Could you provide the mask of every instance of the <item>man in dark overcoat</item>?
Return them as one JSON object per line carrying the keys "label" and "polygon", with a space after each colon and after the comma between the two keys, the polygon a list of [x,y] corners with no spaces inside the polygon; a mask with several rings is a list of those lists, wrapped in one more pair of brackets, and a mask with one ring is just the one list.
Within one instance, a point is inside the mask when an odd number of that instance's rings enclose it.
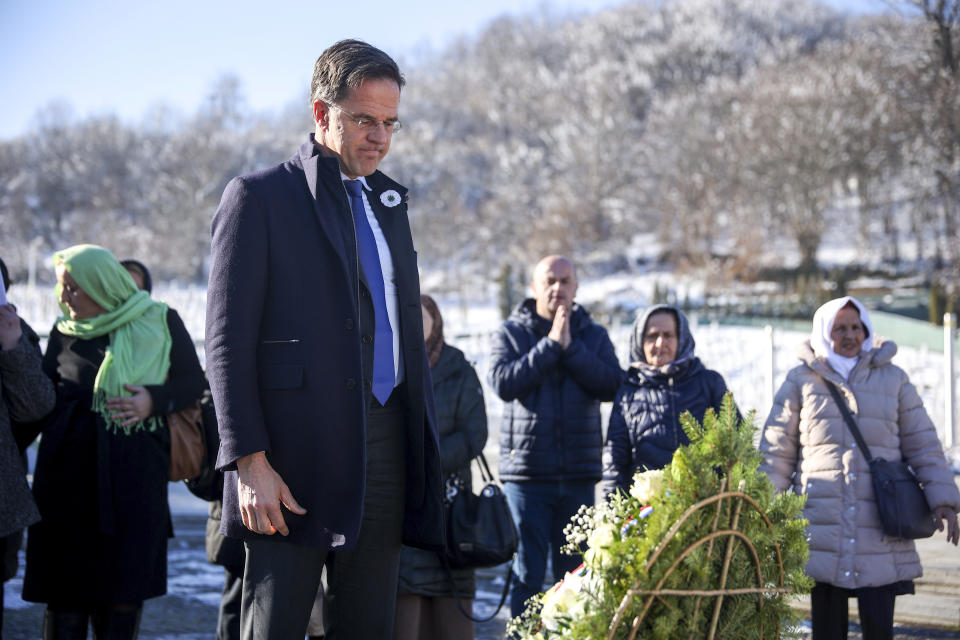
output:
{"label": "man in dark overcoat", "polygon": [[214,219],[206,330],[207,371],[218,414],[221,444],[217,466],[225,471],[223,532],[245,540],[246,552],[241,618],[243,638],[303,638],[324,564],[328,569],[329,611],[326,619],[328,638],[389,638],[392,628],[400,544],[436,549],[443,548],[439,454],[422,328],[417,263],[407,216],[407,190],[377,170],[399,125],[398,106],[404,80],[395,62],[381,50],[359,41],[345,40],[330,46],[315,63],[311,94],[315,132],[286,163],[230,181]]}

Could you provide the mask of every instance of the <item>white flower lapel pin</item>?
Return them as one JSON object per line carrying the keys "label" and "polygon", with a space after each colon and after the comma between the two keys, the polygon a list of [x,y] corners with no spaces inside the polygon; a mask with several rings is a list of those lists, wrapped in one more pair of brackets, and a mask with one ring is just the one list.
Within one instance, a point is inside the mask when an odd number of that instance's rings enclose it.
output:
{"label": "white flower lapel pin", "polygon": [[383,205],[387,207],[394,207],[401,203],[401,199],[400,194],[395,190],[390,189],[384,192],[380,195],[380,199]]}

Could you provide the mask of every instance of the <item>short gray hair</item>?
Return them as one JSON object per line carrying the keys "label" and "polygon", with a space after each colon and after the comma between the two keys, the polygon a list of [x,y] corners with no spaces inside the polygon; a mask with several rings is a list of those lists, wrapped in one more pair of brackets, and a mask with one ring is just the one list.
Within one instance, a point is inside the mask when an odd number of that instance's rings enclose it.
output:
{"label": "short gray hair", "polygon": [[311,104],[321,101],[328,104],[336,103],[345,98],[349,91],[358,87],[367,79],[387,79],[395,81],[401,90],[404,86],[405,80],[396,63],[389,55],[367,43],[357,40],[348,39],[337,42],[324,51],[316,61],[311,84]]}

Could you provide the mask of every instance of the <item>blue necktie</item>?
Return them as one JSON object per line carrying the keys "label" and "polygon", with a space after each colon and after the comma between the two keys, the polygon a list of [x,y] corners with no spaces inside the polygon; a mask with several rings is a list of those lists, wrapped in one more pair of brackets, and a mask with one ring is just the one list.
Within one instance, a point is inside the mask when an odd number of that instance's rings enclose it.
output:
{"label": "blue necktie", "polygon": [[395,385],[395,376],[393,346],[393,334],[386,306],[384,281],[379,255],[375,238],[367,217],[361,193],[361,183],[357,180],[345,180],[344,184],[349,196],[356,232],[358,253],[372,299],[375,313],[374,355],[372,391],[381,405],[385,405]]}

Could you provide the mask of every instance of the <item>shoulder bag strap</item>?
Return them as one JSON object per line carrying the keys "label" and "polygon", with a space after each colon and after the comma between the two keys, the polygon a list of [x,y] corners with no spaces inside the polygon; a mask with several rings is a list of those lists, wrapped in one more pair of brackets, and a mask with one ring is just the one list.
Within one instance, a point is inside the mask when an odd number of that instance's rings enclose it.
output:
{"label": "shoulder bag strap", "polygon": [[510,587],[512,579],[512,562],[507,563],[507,571],[505,583],[500,600],[494,612],[486,618],[477,618],[467,612],[459,595],[457,592],[455,582],[447,559],[441,554],[439,554],[450,588],[451,595],[455,598],[459,609],[462,615],[476,623],[482,623],[490,621],[498,615],[506,600]]}
{"label": "shoulder bag strap", "polygon": [[861,449],[868,463],[872,460],[871,454],[845,401],[837,388],[832,382],[821,376],[828,389],[832,395],[841,412],[843,418],[853,435],[858,445]]}
{"label": "shoulder bag strap", "polygon": [[482,451],[474,458],[476,459],[480,468],[482,480],[486,483],[490,483],[495,481],[495,479],[489,468],[488,464]]}

